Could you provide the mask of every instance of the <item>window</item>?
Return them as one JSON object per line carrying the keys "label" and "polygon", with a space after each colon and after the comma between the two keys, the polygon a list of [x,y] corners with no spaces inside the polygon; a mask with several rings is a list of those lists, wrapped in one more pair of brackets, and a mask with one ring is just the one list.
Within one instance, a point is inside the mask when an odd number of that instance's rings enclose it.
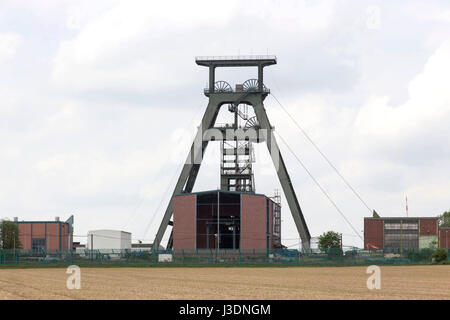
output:
{"label": "window", "polygon": [[387,230],[401,230],[399,229],[406,230],[418,230],[418,221],[413,220],[413,221],[407,220],[409,221],[392,220],[390,221],[385,221],[384,225],[384,229]]}
{"label": "window", "polygon": [[32,248],[30,248],[34,251],[38,251],[47,249],[46,248],[46,243],[45,238],[33,238],[32,241]]}
{"label": "window", "polygon": [[[227,249],[239,249],[240,241],[240,194],[233,194],[224,192],[220,192],[220,197],[218,192],[211,192],[197,195],[197,236],[197,249],[212,249],[216,248]],[[219,202],[220,208],[217,207]]]}
{"label": "window", "polygon": [[400,221],[396,222],[398,221],[391,221],[393,222],[389,221],[391,222],[385,222],[384,224],[384,228],[387,230],[393,230],[398,229],[398,231],[401,227],[401,225]]}
{"label": "window", "polygon": [[418,238],[419,238],[417,230],[406,230],[402,231],[398,230],[387,230],[384,235],[384,247],[388,249],[396,249],[405,248],[403,249],[412,248],[418,248]]}
{"label": "window", "polygon": [[411,230],[417,230],[418,228],[418,222],[403,222],[402,227],[402,229]]}

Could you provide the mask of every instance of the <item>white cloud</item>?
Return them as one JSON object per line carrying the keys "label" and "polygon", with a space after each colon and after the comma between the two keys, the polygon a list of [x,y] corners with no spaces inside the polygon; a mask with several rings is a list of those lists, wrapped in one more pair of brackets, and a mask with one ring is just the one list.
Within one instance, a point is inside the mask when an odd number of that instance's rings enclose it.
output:
{"label": "white cloud", "polygon": [[[421,19],[410,12],[430,12],[427,4],[392,4],[381,4],[380,29],[367,31],[367,2],[344,6],[342,1],[289,1],[203,2],[99,1],[51,1],[4,5],[0,27],[17,40],[9,39],[0,60],[8,62],[0,77],[0,192],[2,216],[40,219],[75,211],[76,232],[82,234],[92,228],[122,228],[129,219],[129,230],[140,236],[163,199],[146,238],[153,238],[169,196],[164,191],[186,155],[193,132],[206,105],[202,90],[207,80],[207,70],[194,65],[194,55],[258,54],[269,53],[278,54],[278,65],[266,69],[266,84],[371,206],[384,215],[397,215],[403,213],[404,195],[408,193],[411,214],[435,215],[448,206],[449,146],[449,56],[448,25],[445,18]],[[265,103],[272,124],[288,141],[314,175],[329,192],[359,231],[367,211],[342,183],[269,96]],[[312,234],[317,235],[329,229],[352,233],[342,219],[287,150],[282,146],[290,174]],[[255,182],[258,192],[270,194],[280,185],[262,144],[257,155]],[[210,144],[195,190],[216,188],[219,183],[218,144]],[[283,238],[298,237],[287,206],[283,203]],[[218,80],[243,81],[251,77],[246,70],[218,73]],[[448,11],[448,6],[435,4],[435,13]],[[25,11],[30,14],[25,25],[21,23]],[[17,33],[28,35],[25,42]]]}
{"label": "white cloud", "polygon": [[[432,216],[438,214],[448,206],[448,176],[450,172],[450,92],[447,87],[450,82],[449,62],[450,48],[448,41],[441,44],[428,59],[422,70],[409,81],[408,88],[409,96],[403,103],[397,104],[392,103],[389,96],[371,96],[358,108],[350,108],[341,105],[328,95],[308,94],[281,101],[290,113],[358,192],[362,195],[366,202],[384,216],[398,216],[403,214],[404,200],[406,193],[413,202],[411,214],[415,216]],[[363,230],[362,218],[370,214],[302,135],[291,121],[270,97],[265,101],[273,125],[290,145],[319,182],[331,195],[357,230]],[[306,219],[313,234],[322,233],[326,228],[342,230],[347,233],[353,233],[280,141],[279,142],[301,202]],[[273,185],[273,181],[261,176],[257,183],[261,189],[261,184]],[[283,216],[286,221],[290,221],[290,216]],[[289,214],[284,209],[283,214]]]}
{"label": "white cloud", "polygon": [[448,110],[450,107],[450,93],[448,89],[448,85],[450,78],[450,62],[449,58],[450,54],[450,40],[447,40],[441,45],[429,59],[426,64],[422,73],[416,76],[410,84],[409,89],[410,99],[417,103],[416,108],[424,110],[424,105],[432,103],[434,107],[431,109],[437,112]]}
{"label": "white cloud", "polygon": [[[206,29],[222,25],[228,21],[235,6],[235,1],[228,1],[226,6],[220,6],[216,3],[211,1],[201,1],[194,4],[186,1],[179,2],[167,1],[123,1],[117,5],[89,22],[81,29],[75,39],[62,42],[55,58],[53,79],[56,83],[83,90],[104,88],[129,91],[140,91],[144,92],[152,89],[167,87],[167,85],[185,82],[189,78],[181,72],[186,69],[186,64],[179,61],[175,57],[179,50],[184,50],[183,46],[189,44],[190,39],[182,38],[178,35],[202,28]],[[68,21],[77,20],[78,15],[72,15]],[[178,43],[170,44],[171,38],[177,38]],[[160,46],[164,43],[165,47]]]}
{"label": "white cloud", "polygon": [[322,31],[326,29],[330,26],[334,11],[335,1],[316,1],[312,2],[293,0],[273,1],[269,0],[261,1],[256,1],[247,1],[248,5],[243,5],[244,14],[253,17],[254,19],[255,15],[264,20],[264,24],[269,24],[271,28],[274,28],[285,33],[296,33],[309,34]]}
{"label": "white cloud", "polygon": [[[450,54],[450,41],[445,41],[428,60],[425,65],[423,71],[411,80],[408,87],[409,97],[407,101],[400,105],[389,105],[389,97],[376,97],[367,102],[361,109],[355,123],[361,146],[374,149],[380,144],[394,145],[400,148],[402,143],[413,149],[416,143],[420,148],[424,146],[417,140],[421,137],[429,137],[437,131],[436,138],[440,141],[427,141],[431,144],[440,143],[444,145],[449,142],[450,132],[446,123],[450,117],[450,92],[447,87],[450,80],[450,63],[448,58]],[[446,137],[442,133],[449,133]]]}
{"label": "white cloud", "polygon": [[[73,27],[80,29],[74,39],[63,41],[60,45],[54,60],[53,82],[69,90],[80,91],[94,91],[103,90],[138,93],[161,91],[168,87],[180,87],[192,81],[193,59],[194,55],[237,53],[241,47],[243,53],[259,53],[255,50],[266,49],[267,37],[274,38],[277,42],[280,31],[286,37],[305,39],[316,33],[329,30],[334,10],[334,1],[322,1],[315,3],[304,1],[291,1],[280,4],[268,1],[264,5],[259,1],[242,2],[234,1],[221,2],[211,1],[197,1],[193,3],[184,1],[123,1],[95,18],[88,21],[81,27],[79,9],[72,9],[68,22]],[[224,52],[224,45],[228,48]]]}

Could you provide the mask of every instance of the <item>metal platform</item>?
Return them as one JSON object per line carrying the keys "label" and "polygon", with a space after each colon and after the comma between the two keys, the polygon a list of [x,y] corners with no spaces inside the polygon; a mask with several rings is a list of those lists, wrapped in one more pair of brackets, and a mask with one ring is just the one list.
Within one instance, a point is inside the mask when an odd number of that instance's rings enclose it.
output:
{"label": "metal platform", "polygon": [[196,63],[201,66],[226,67],[238,67],[263,66],[267,66],[276,64],[277,60],[276,56],[272,55],[252,55],[244,56],[238,55],[240,56],[197,56],[195,59]]}

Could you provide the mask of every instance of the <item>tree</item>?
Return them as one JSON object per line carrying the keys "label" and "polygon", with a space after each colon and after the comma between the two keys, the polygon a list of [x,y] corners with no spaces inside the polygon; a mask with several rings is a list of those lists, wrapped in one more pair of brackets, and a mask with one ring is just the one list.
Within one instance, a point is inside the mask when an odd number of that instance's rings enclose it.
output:
{"label": "tree", "polygon": [[0,223],[1,244],[1,248],[4,249],[21,249],[22,247],[19,237],[19,231],[18,226],[15,222],[5,220]]}
{"label": "tree", "polygon": [[336,249],[341,248],[341,235],[338,233],[333,231],[329,231],[319,236],[319,239],[318,246],[321,251],[326,251],[329,249]]}
{"label": "tree", "polygon": [[438,241],[436,240],[434,240],[430,242],[428,247],[431,249],[436,249],[438,245]]}
{"label": "tree", "polygon": [[443,249],[444,248],[439,248],[432,254],[432,258],[434,261],[435,262],[439,263],[447,260],[448,259],[448,255],[447,250]]}
{"label": "tree", "polygon": [[447,211],[445,212],[439,216],[438,215],[439,225],[442,227],[450,227],[450,211]]}

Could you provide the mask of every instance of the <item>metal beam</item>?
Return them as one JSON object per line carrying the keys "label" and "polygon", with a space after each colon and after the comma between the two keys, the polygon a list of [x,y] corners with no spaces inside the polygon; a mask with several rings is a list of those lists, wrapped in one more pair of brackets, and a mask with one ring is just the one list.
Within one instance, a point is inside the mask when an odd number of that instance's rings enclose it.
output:
{"label": "metal beam", "polygon": [[215,66],[211,65],[209,67],[209,93],[214,93],[215,83]]}
{"label": "metal beam", "polygon": [[254,104],[254,110],[261,128],[267,130],[267,134],[266,145],[276,168],[277,174],[287,201],[292,215],[301,239],[303,248],[310,249],[310,234],[305,220],[294,189],[285,164],[277,143],[275,137],[261,98],[259,102]]}
{"label": "metal beam", "polygon": [[262,92],[263,90],[264,83],[263,70],[264,67],[261,63],[258,67],[258,91]]}
{"label": "metal beam", "polygon": [[218,67],[256,67],[259,65],[268,66],[276,64],[277,60],[276,56],[264,55],[252,55],[250,56],[222,56],[196,57],[195,60],[198,65],[207,67],[211,66]]}
{"label": "metal beam", "polygon": [[159,248],[161,242],[168,225],[173,212],[173,204],[172,200],[175,195],[185,192],[191,192],[202,161],[203,154],[208,144],[208,141],[203,141],[203,133],[214,125],[220,106],[215,99],[211,99],[208,105],[202,120],[201,124],[198,130],[194,141],[192,144],[188,155],[175,187],[173,191],[159,228],[154,241],[154,248]]}

